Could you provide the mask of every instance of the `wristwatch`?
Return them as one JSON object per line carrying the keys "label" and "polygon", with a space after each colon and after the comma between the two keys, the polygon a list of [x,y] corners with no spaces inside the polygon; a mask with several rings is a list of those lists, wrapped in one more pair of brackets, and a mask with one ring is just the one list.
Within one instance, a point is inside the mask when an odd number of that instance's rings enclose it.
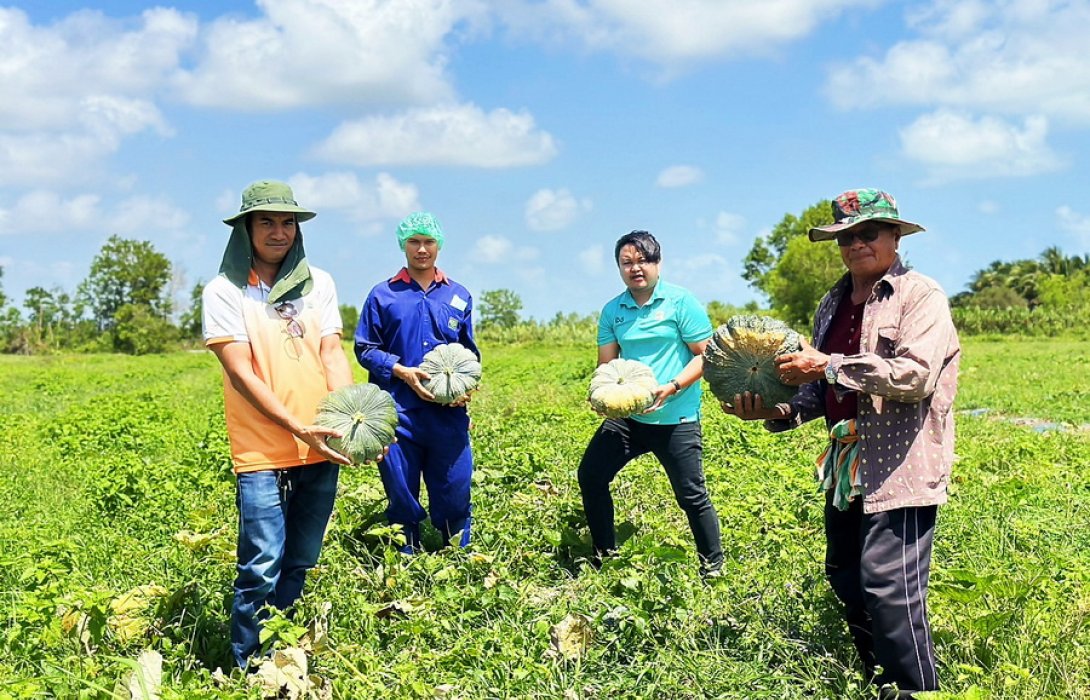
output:
{"label": "wristwatch", "polygon": [[682,389],[679,383],[676,379],[671,379],[668,383],[673,385],[675,389],[675,393],[679,393]]}

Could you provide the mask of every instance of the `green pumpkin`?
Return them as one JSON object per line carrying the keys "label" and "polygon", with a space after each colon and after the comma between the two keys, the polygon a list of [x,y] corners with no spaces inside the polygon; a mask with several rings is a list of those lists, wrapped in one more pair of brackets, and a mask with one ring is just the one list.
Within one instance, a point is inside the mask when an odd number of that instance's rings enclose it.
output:
{"label": "green pumpkin", "polygon": [[588,393],[588,400],[595,411],[609,418],[623,418],[641,412],[653,404],[658,383],[651,368],[639,361],[622,358],[618,358],[598,366],[592,377]]}
{"label": "green pumpkin", "polygon": [[785,385],[780,381],[774,360],[779,355],[801,350],[800,336],[783,322],[766,316],[741,315],[732,317],[715,331],[704,352],[704,377],[714,395],[721,401],[732,405],[735,395],[747,392],[761,396],[765,407],[788,401],[796,394],[798,387]]}
{"label": "green pumpkin", "polygon": [[349,458],[355,464],[371,461],[383,453],[384,448],[393,443],[398,420],[396,405],[391,395],[374,384],[365,383],[345,386],[325,396],[319,403],[315,424],[336,430],[342,434],[341,438],[329,437],[326,443],[333,449]]}
{"label": "green pumpkin", "polygon": [[429,375],[429,379],[422,384],[434,396],[437,403],[449,404],[459,399],[478,386],[482,373],[482,367],[475,354],[459,343],[451,343],[437,346],[424,356],[419,367]]}

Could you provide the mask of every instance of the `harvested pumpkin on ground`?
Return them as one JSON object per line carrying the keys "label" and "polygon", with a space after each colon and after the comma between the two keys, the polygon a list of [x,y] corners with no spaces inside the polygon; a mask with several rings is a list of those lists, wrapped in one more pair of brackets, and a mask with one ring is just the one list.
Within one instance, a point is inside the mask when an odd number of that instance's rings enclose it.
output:
{"label": "harvested pumpkin on ground", "polygon": [[595,411],[609,418],[622,418],[641,412],[653,404],[658,383],[651,368],[638,361],[621,358],[617,358],[598,366],[591,379],[588,395],[589,402]]}
{"label": "harvested pumpkin on ground", "polygon": [[383,453],[383,449],[394,441],[398,418],[396,405],[391,395],[374,384],[364,383],[345,386],[327,395],[319,402],[315,424],[336,430],[341,433],[342,437],[329,437],[326,442],[330,447],[349,458],[355,464],[371,461]]}
{"label": "harvested pumpkin on ground", "polygon": [[796,394],[798,387],[785,385],[780,381],[774,360],[779,355],[801,350],[800,336],[783,322],[766,316],[738,315],[717,328],[704,351],[704,377],[714,395],[721,401],[732,404],[736,395],[746,392],[761,396],[765,407],[788,401]]}
{"label": "harvested pumpkin on ground", "polygon": [[423,357],[419,368],[428,373],[429,379],[422,384],[434,396],[437,403],[450,404],[478,386],[482,373],[482,366],[474,353],[459,343],[450,343],[437,346]]}

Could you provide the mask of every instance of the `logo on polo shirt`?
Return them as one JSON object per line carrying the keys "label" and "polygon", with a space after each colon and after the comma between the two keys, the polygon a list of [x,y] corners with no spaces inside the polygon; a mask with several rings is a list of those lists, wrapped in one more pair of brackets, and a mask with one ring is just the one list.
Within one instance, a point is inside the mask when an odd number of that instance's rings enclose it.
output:
{"label": "logo on polo shirt", "polygon": [[458,319],[452,317],[448,319],[447,325],[449,329],[454,331],[458,330],[459,324]]}

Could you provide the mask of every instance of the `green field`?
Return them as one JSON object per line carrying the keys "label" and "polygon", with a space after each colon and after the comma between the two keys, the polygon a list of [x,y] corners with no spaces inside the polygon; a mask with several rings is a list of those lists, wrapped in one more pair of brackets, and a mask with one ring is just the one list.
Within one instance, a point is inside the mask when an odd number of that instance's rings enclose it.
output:
{"label": "green field", "polygon": [[[708,401],[704,421],[706,470],[723,529],[727,576],[703,585],[685,520],[657,463],[646,457],[630,465],[615,483],[622,554],[596,573],[583,564],[589,548],[574,474],[582,449],[598,423],[582,400],[595,361],[592,347],[485,345],[485,384],[472,403],[476,459],[474,547],[408,558],[395,553],[381,518],[384,498],[373,466],[346,470],[327,544],[294,620],[277,620],[278,645],[291,646],[315,619],[328,635],[311,634],[310,669],[337,698],[704,698],[868,698],[822,570],[821,504],[809,467],[823,440],[817,425],[778,437],[724,416]],[[142,649],[157,649],[164,657],[162,698],[261,697],[243,678],[212,673],[227,662],[227,614],[233,577],[234,503],[218,367],[210,353],[195,352],[134,358],[119,356],[0,357],[0,460],[6,494],[0,501],[0,578],[4,623],[0,630],[0,698],[129,697],[113,691]],[[951,502],[940,513],[929,602],[944,688],[956,698],[1090,698],[1090,353],[1081,342],[1054,340],[999,342],[967,340],[958,407],[961,413]],[[550,631],[569,615],[585,618],[588,635],[569,657],[555,651]]]}

